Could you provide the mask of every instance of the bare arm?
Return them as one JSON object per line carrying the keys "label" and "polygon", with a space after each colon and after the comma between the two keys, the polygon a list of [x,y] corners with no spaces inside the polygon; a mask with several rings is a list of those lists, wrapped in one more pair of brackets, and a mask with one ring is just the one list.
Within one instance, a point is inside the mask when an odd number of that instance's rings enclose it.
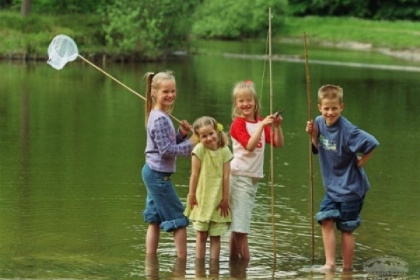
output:
{"label": "bare arm", "polygon": [[274,146],[278,148],[280,148],[284,146],[284,138],[281,126],[282,118],[281,114],[280,116],[279,114],[276,118],[274,114],[273,117],[274,115]]}
{"label": "bare arm", "polygon": [[223,190],[222,199],[218,207],[220,210],[220,215],[226,217],[229,213],[229,190],[230,162],[226,162],[223,166]]}
{"label": "bare arm", "polygon": [[372,150],[372,151],[359,157],[358,156],[357,166],[360,167],[364,166],[367,162],[372,156],[374,152],[374,150]]}
{"label": "bare arm", "polygon": [[195,155],[193,153],[191,163],[191,174],[189,186],[189,192],[188,196],[190,205],[191,205],[191,209],[198,204],[196,197],[196,192],[199,174],[200,173],[201,163],[200,159]]}
{"label": "bare arm", "polygon": [[250,138],[245,148],[249,151],[251,152],[254,151],[258,144],[260,140],[261,134],[263,133],[264,129],[265,126],[273,123],[274,117],[271,115],[269,115],[260,122],[257,128],[257,129]]}

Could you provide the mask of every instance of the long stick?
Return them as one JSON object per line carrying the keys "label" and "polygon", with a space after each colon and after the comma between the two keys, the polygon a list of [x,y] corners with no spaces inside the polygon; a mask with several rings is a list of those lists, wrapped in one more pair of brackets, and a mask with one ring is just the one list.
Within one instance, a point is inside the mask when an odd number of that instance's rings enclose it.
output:
{"label": "long stick", "polygon": [[[276,236],[275,225],[275,209],[274,205],[275,201],[274,182],[274,155],[273,138],[273,134],[272,136],[270,148],[270,173],[271,195],[271,200],[272,222],[273,243],[274,265],[276,264],[277,256],[276,258],[277,252]],[[270,96],[270,116],[273,112],[273,97],[272,76],[272,64],[271,31],[271,20],[272,16],[271,11],[271,6],[269,9],[269,74]]]}
{"label": "long stick", "polygon": [[[80,55],[78,55],[81,59],[87,63],[113,80],[123,87],[139,97],[146,101],[146,98],[140,94],[124,84],[111,75],[106,72],[105,71],[94,64]],[[174,120],[181,124],[181,120],[180,120],[172,115],[170,114],[169,114]]]}
{"label": "long stick", "polygon": [[[309,137],[309,173],[310,195],[310,202],[311,224],[311,264],[314,265],[314,247],[315,242],[314,231],[314,198],[313,175],[313,165],[312,160],[313,162],[312,147],[312,140],[310,135]],[[307,90],[308,112],[308,120],[311,120],[312,116],[312,110],[311,83],[310,78],[309,65],[307,47],[307,37],[304,31],[304,44],[305,58],[306,80]]]}

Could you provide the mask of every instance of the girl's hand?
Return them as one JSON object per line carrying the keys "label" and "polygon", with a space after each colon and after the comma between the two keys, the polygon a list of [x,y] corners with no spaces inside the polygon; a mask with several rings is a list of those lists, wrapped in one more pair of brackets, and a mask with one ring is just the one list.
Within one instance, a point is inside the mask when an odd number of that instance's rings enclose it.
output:
{"label": "girl's hand", "polygon": [[270,125],[274,122],[274,115],[269,115],[267,116],[263,119],[261,123],[262,123],[263,126]]}
{"label": "girl's hand", "polygon": [[276,127],[280,126],[281,123],[283,119],[282,118],[281,114],[274,114],[273,117],[274,118],[273,121],[274,126],[278,126]]}
{"label": "girl's hand", "polygon": [[220,209],[220,214],[221,216],[226,217],[229,215],[229,206],[228,199],[222,199],[222,200],[217,209]]}
{"label": "girl's hand", "polygon": [[180,126],[180,132],[182,136],[187,136],[191,129],[191,126],[186,120],[182,120]]}
{"label": "girl's hand", "polygon": [[194,195],[189,194],[189,198],[188,199],[191,207],[191,211],[194,207],[194,206],[198,206],[198,204],[195,193]]}

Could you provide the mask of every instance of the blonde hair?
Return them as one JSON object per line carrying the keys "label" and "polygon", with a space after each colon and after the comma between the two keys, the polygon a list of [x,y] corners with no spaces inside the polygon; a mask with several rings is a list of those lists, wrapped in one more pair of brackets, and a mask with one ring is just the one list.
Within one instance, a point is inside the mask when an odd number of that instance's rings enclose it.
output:
{"label": "blonde hair", "polygon": [[[172,80],[175,84],[175,78],[172,72],[168,70],[160,72],[159,72],[155,74],[154,72],[149,72],[144,75],[144,77],[146,81],[146,91],[145,114],[145,124],[147,125],[148,118],[151,110],[155,106],[156,100],[154,93],[159,90],[159,88],[162,82],[166,80]],[[174,105],[171,106],[171,107],[167,109],[166,113],[170,114],[172,112]]]}
{"label": "blonde hair", "polygon": [[205,116],[204,116],[195,120],[192,126],[194,134],[198,137],[200,136],[198,132],[198,130],[204,126],[211,125],[212,125],[215,130],[217,133],[218,138],[218,142],[217,143],[219,148],[228,145],[229,141],[229,139],[227,135],[223,130],[223,129],[222,125],[217,122],[213,117]]}
{"label": "blonde hair", "polygon": [[337,98],[339,99],[339,103],[342,103],[343,101],[343,89],[339,86],[327,84],[320,87],[320,88],[318,91],[318,103],[321,104],[322,100],[325,99],[333,99]]}
{"label": "blonde hair", "polygon": [[255,102],[254,115],[254,119],[257,120],[259,116],[260,112],[260,106],[259,102],[253,82],[249,80],[244,80],[246,81],[241,81],[236,84],[233,89],[232,100],[232,119],[234,119],[239,116],[241,116],[241,111],[237,108],[236,104],[236,100],[239,94],[249,94],[253,98]]}

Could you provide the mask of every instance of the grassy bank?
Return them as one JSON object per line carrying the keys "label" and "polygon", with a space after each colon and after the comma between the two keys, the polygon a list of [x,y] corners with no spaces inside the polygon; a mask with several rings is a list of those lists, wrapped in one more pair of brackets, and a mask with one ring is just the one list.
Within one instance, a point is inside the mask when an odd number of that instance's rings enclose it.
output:
{"label": "grassy bank", "polygon": [[[274,30],[274,40],[293,43],[297,40],[301,40],[303,32],[307,33],[308,39],[311,43],[333,48],[370,49],[384,48],[394,51],[407,51],[420,53],[420,22],[397,21],[393,22],[364,20],[352,18],[305,17],[307,18],[285,18],[282,30]],[[58,16],[42,15],[33,15],[27,18],[23,18],[17,13],[0,11],[0,56],[7,59],[20,58],[45,59],[48,46],[54,36],[61,33],[69,35],[77,42],[80,52],[87,57],[104,54],[115,55],[112,50],[106,48],[101,29],[101,18],[97,15],[62,15]]]}

